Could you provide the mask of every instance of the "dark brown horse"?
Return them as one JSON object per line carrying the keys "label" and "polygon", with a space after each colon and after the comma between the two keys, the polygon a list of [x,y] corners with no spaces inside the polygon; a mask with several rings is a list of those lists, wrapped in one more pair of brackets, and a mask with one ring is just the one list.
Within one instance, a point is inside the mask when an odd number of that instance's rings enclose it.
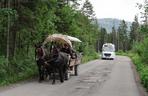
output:
{"label": "dark brown horse", "polygon": [[62,52],[61,53],[59,49],[55,47],[48,57],[49,58],[45,58],[45,54],[44,50],[40,44],[40,46],[36,46],[36,58],[38,59],[36,59],[38,67],[39,73],[39,81],[45,80],[44,79],[44,75],[47,73],[44,71],[47,71],[49,75],[50,74],[52,73],[53,75],[53,82],[52,82],[54,85],[56,77],[55,76],[56,73],[59,73],[61,83],[62,82],[64,82],[64,79],[68,79],[66,78],[65,78],[67,74],[68,70],[67,72],[68,68],[68,63],[69,59],[67,54]]}
{"label": "dark brown horse", "polygon": [[41,44],[37,44],[36,46],[35,44],[35,58],[37,63],[39,75],[39,81],[40,83],[43,79],[44,81],[44,75],[46,74],[44,74],[46,70],[45,67],[45,62],[44,55],[45,57],[44,51]]}

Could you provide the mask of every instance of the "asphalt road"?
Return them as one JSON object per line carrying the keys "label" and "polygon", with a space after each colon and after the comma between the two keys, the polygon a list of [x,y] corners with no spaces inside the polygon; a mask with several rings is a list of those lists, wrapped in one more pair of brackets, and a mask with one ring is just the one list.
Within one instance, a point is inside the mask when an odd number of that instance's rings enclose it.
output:
{"label": "asphalt road", "polygon": [[56,80],[56,84],[54,85],[51,84],[52,81],[51,80],[47,80],[41,83],[38,83],[37,79],[23,83],[12,85],[8,87],[4,88],[0,88],[0,96],[142,96],[139,91],[136,83],[134,79],[134,77],[131,65],[131,61],[128,57],[122,56],[116,56],[118,57],[114,60],[95,60],[79,66],[79,76],[72,76],[69,80],[64,82],[65,83],[60,83],[59,80]]}

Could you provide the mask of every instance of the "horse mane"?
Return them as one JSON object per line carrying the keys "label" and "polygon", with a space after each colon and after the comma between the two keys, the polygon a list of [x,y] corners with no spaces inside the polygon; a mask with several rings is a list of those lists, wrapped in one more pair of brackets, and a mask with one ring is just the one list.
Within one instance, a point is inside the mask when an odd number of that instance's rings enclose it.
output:
{"label": "horse mane", "polygon": [[38,58],[41,58],[44,54],[44,52],[42,48],[40,47],[38,47],[34,50],[36,50],[35,53]]}

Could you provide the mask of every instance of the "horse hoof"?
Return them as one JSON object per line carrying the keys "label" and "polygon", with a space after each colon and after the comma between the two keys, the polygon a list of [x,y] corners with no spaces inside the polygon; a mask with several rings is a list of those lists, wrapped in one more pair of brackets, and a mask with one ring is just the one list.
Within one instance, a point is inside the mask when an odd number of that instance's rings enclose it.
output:
{"label": "horse hoof", "polygon": [[52,82],[52,85],[56,84],[54,83],[56,82]]}
{"label": "horse hoof", "polygon": [[39,79],[38,82],[40,83],[45,79]]}
{"label": "horse hoof", "polygon": [[64,83],[64,81],[61,81],[61,83]]}
{"label": "horse hoof", "polygon": [[42,83],[42,80],[38,80],[39,83]]}

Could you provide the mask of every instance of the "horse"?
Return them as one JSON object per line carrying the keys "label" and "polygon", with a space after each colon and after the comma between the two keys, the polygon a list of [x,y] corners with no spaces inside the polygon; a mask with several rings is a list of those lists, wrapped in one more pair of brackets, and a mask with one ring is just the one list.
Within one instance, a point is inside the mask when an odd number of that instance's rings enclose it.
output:
{"label": "horse", "polygon": [[[42,46],[41,45],[37,46],[34,47],[36,47],[36,51],[35,53],[37,58],[37,62],[39,74],[39,81],[40,83],[43,79],[44,81],[44,75],[51,75],[52,72],[53,78],[52,84],[55,84],[55,80],[56,78],[55,74],[58,73],[59,73],[61,83],[65,81],[63,80],[68,78],[65,78],[67,74],[68,66],[69,58],[67,54],[63,52],[60,52],[58,48],[54,48],[52,52],[49,56],[46,55]],[[48,56],[47,57],[47,58],[44,57]]]}
{"label": "horse", "polygon": [[35,44],[35,57],[38,68],[39,76],[39,82],[40,82],[45,79],[44,78],[45,74],[47,78],[48,71],[47,73],[47,69],[48,69],[46,64],[45,61],[45,56],[47,56],[47,54],[45,54],[45,52],[41,44],[37,44],[36,46]]}
{"label": "horse", "polygon": [[67,80],[68,65],[69,59],[68,54],[65,53],[60,51],[58,48],[54,48],[54,50],[52,54],[51,52],[50,58],[47,62],[47,64],[49,64],[53,74],[53,79],[52,84],[55,84],[56,75],[54,74],[59,73],[60,81],[62,84],[64,81],[64,79]]}

